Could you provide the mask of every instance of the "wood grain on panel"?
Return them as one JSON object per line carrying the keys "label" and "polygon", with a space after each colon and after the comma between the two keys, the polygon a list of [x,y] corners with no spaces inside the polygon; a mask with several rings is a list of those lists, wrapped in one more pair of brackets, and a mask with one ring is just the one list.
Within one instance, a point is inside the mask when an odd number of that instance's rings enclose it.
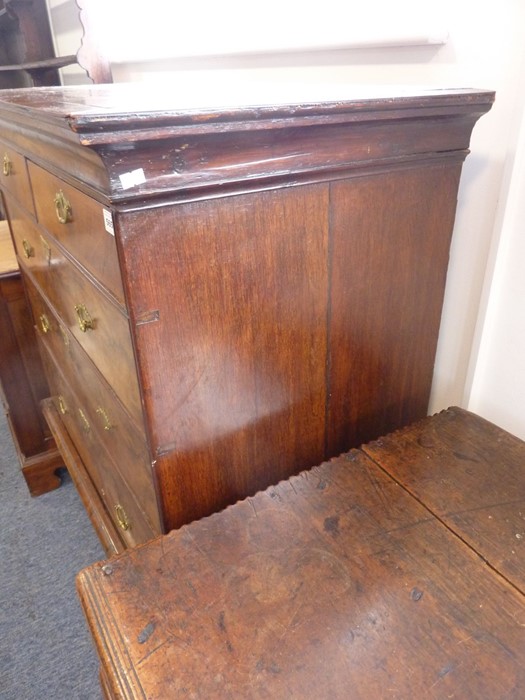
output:
{"label": "wood grain on panel", "polygon": [[332,209],[331,288],[329,327],[329,392],[327,454],[334,455],[424,416],[428,405],[443,298],[450,243],[455,213],[460,163],[456,163],[380,174],[331,184]]}
{"label": "wood grain on panel", "polygon": [[[168,529],[229,503],[320,461],[324,454],[327,275],[327,186],[315,186],[302,189],[293,188],[188,204],[128,216],[118,224],[125,227],[123,263],[135,329],[137,351],[152,444],[155,453]],[[153,262],[142,266],[144,258]]]}
{"label": "wood grain on panel", "polygon": [[525,594],[525,442],[485,420],[456,406],[362,447],[365,452],[454,532],[479,553],[488,564],[496,569]]}

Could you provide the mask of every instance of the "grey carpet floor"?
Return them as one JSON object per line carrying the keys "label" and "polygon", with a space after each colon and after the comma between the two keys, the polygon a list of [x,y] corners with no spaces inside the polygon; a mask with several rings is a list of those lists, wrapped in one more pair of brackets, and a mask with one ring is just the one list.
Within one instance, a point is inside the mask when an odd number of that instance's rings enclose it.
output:
{"label": "grey carpet floor", "polygon": [[104,554],[67,472],[59,489],[36,498],[30,496],[21,472],[5,417],[0,409],[0,700],[100,700],[102,696],[98,681],[98,663],[75,590],[75,575],[82,568],[103,558]]}

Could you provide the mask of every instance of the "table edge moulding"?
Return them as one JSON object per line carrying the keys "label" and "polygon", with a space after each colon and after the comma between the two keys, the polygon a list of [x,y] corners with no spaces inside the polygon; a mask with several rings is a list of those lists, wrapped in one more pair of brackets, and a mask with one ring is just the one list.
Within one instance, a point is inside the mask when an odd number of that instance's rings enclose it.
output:
{"label": "table edge moulding", "polygon": [[119,84],[3,91],[0,95],[0,126],[5,158],[20,166],[0,183],[52,393],[44,409],[74,479],[107,551],[118,551],[217,510],[310,466],[426,415],[428,404],[460,174],[475,122],[492,107],[494,92],[472,89],[379,88],[332,85],[198,84],[165,86]]}

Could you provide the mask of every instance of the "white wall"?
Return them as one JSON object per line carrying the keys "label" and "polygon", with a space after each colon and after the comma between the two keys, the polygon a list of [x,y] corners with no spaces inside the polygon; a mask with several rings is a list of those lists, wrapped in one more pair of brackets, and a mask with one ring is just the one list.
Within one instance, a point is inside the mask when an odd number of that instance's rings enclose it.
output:
{"label": "white wall", "polygon": [[[453,404],[466,406],[525,436],[525,409],[519,404],[518,395],[525,397],[525,364],[519,361],[525,354],[525,327],[515,319],[522,315],[518,302],[524,291],[518,265],[523,251],[518,229],[525,223],[525,210],[517,204],[518,177],[523,177],[525,155],[513,165],[518,146],[523,154],[525,125],[521,127],[524,104],[521,75],[525,42],[525,4],[520,0],[462,0],[442,0],[434,5],[413,0],[369,2],[366,15],[349,1],[327,0],[317,7],[319,32],[315,34],[315,15],[304,15],[306,5],[288,0],[264,4],[266,14],[254,21],[244,12],[233,13],[237,0],[216,4],[209,0],[187,6],[183,19],[174,5],[149,0],[167,15],[149,12],[159,31],[145,29],[133,25],[133,2],[127,1],[129,27],[121,23],[118,34],[109,32],[108,52],[114,57],[113,72],[115,81],[157,81],[163,90],[176,89],[177,81],[203,75],[238,76],[254,81],[333,82],[367,84],[414,84],[445,87],[464,86],[496,89],[496,106],[475,127],[469,156],[463,169],[430,408],[431,413]],[[445,27],[449,33],[447,44],[440,45],[238,54],[246,44],[259,49],[290,36],[290,46],[320,43],[373,42],[382,37],[394,44],[396,36],[410,44],[416,35],[442,34]],[[232,51],[232,55],[198,57],[185,55],[203,50],[202,37],[212,30],[224,43],[215,50]],[[105,27],[115,26],[109,15],[109,3],[101,17]],[[154,36],[156,43],[148,49],[143,37]],[[271,35],[271,26],[280,28],[278,39]],[[113,0],[113,10],[123,0]],[[149,55],[157,60],[143,60],[149,50]],[[131,60],[141,52],[141,60]]]}
{"label": "white wall", "polygon": [[520,123],[515,136],[515,159],[509,154],[507,177],[495,229],[493,251],[490,259],[492,276],[487,275],[487,288],[484,295],[485,311],[478,333],[478,352],[472,367],[472,389],[470,397],[469,408],[517,435],[525,440],[525,196],[525,113],[522,108]]}

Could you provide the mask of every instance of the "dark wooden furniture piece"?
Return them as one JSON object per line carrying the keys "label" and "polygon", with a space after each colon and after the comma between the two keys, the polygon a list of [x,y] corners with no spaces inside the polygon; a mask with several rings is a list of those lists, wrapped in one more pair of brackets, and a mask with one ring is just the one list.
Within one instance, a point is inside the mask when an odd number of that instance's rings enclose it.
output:
{"label": "dark wooden furniture piece", "polygon": [[[37,348],[30,309],[27,302],[7,223],[0,202],[0,392],[25,479],[32,495],[37,496],[61,485],[56,471],[63,466],[63,461],[45,421],[39,403],[50,394]],[[0,0],[0,89],[35,85],[48,86],[60,84],[58,68],[78,62],[95,82],[111,82],[111,71],[96,42],[97,31],[91,18],[89,0],[79,0],[80,17],[84,28],[82,44],[77,56],[55,57],[52,37],[45,0]],[[25,164],[7,160],[2,163],[4,185],[8,175],[17,182],[21,176],[17,169],[25,170]],[[1,142],[3,149],[0,158],[4,158],[10,149]]]}
{"label": "dark wooden furniture piece", "polygon": [[16,249],[37,324],[52,397],[44,411],[67,465],[108,553],[122,550],[223,507],[338,453],[426,415],[460,172],[475,121],[492,106],[493,93],[473,89],[358,96],[343,85],[319,102],[295,86],[286,86],[286,103],[279,102],[274,87],[257,86],[253,96],[245,86],[196,86],[160,96],[157,89],[119,85],[4,93],[0,100],[0,121],[8,162],[15,162],[20,196],[12,197],[16,177],[4,178],[3,186]]}
{"label": "dark wooden furniture piece", "polygon": [[98,0],[75,0],[77,6],[79,10],[79,16],[83,31],[81,43],[76,54],[76,61],[86,72],[89,78],[95,83],[103,83],[105,84],[113,82],[111,64],[106,55],[100,40],[100,28],[99,23],[95,17],[101,17],[100,9],[95,15],[93,9],[93,5]]}
{"label": "dark wooden furniture piece", "polygon": [[35,86],[49,86],[61,84],[59,69],[77,63],[85,70],[89,78],[95,83],[112,83],[111,66],[104,53],[99,40],[99,30],[92,8],[92,0],[75,0],[82,29],[81,42],[75,54],[56,57],[47,8],[46,0],[0,0],[0,89]]}
{"label": "dark wooden furniture piece", "polygon": [[60,479],[55,472],[64,464],[40,409],[40,401],[50,395],[40,358],[30,310],[27,303],[7,223],[4,219],[0,224],[0,393],[23,473],[31,494],[36,496],[60,486]]}
{"label": "dark wooden furniture piece", "polygon": [[53,42],[45,0],[0,0],[0,88],[8,88],[30,86],[56,85],[60,83],[58,69],[77,62],[76,55],[56,57]]}
{"label": "dark wooden furniture piece", "polygon": [[[43,417],[39,404],[49,393],[38,352],[31,314],[25,295],[3,207],[0,201],[0,393],[24,476],[32,495],[39,495],[58,486],[61,482],[55,472],[63,463]],[[57,83],[59,79],[45,0],[0,0],[0,89],[29,86],[33,84],[48,85]],[[51,62],[40,59],[53,57]]]}
{"label": "dark wooden furniture piece", "polygon": [[525,681],[525,536],[525,493],[525,443],[481,419],[455,407],[374,443],[352,451],[215,514],[78,574],[78,591],[101,661],[101,677],[107,698],[236,698],[265,699],[472,698],[522,698]]}
{"label": "dark wooden furniture piece", "polygon": [[[49,394],[39,354],[30,311],[25,295],[18,265],[3,207],[0,201],[0,393],[24,476],[32,495],[39,495],[61,484],[55,470],[64,465],[38,404]],[[0,88],[24,87],[34,84],[54,84],[58,81],[57,62],[54,56],[45,0],[0,0]],[[41,62],[42,58],[51,56],[53,61]]]}

